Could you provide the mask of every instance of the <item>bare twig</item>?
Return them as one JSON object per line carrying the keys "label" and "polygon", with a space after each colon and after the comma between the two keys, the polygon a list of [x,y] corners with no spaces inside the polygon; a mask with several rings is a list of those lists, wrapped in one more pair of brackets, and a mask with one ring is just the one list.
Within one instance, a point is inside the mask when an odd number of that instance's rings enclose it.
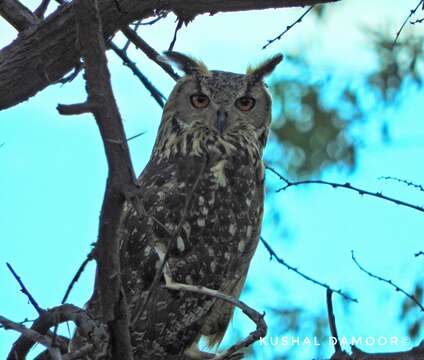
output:
{"label": "bare twig", "polygon": [[183,20],[179,19],[178,21],[175,29],[173,38],[168,48],[168,51],[172,51],[174,48],[177,38],[178,31],[179,31],[183,24],[184,23]]}
{"label": "bare twig", "polygon": [[26,295],[29,301],[35,309],[39,315],[45,311],[45,310],[41,308],[24,284],[21,279],[14,270],[12,266],[8,263],[6,263],[6,265],[20,286],[21,288],[21,292]]}
{"label": "bare twig", "polygon": [[411,25],[420,24],[424,22],[424,18],[420,18],[422,19],[418,19],[414,21],[410,21],[410,23]]}
{"label": "bare twig", "polygon": [[50,2],[50,0],[42,0],[40,4],[36,10],[34,11],[34,15],[40,19],[43,19],[46,11]]}
{"label": "bare twig", "polygon": [[402,31],[406,25],[407,23],[416,12],[420,6],[424,4],[424,0],[420,0],[417,5],[414,9],[411,9],[409,14],[406,18],[397,32],[394,40],[392,45],[393,47],[396,43]]}
{"label": "bare twig", "polygon": [[131,69],[134,75],[141,81],[145,88],[149,91],[151,95],[162,109],[164,106],[164,101],[166,101],[166,97],[154,86],[144,74],[140,71],[136,65],[127,55],[123,50],[119,48],[112,42],[109,45],[112,50],[123,60],[124,65]]}
{"label": "bare twig", "polygon": [[280,40],[285,34],[289,31],[297,24],[301,23],[303,19],[314,7],[314,5],[310,7],[296,20],[296,21],[289,25],[288,25],[284,31],[274,38],[270,40],[267,40],[267,42],[262,48],[262,49],[266,49],[269,46],[276,41]]}
{"label": "bare twig", "polygon": [[293,181],[295,182],[290,181],[271,167],[267,166],[265,167],[276,175],[283,181],[287,184],[276,191],[279,192],[287,189],[291,187],[296,186],[310,184],[318,184],[330,186],[334,188],[343,188],[355,191],[356,192],[361,195],[365,195],[385,200],[396,204],[402,206],[410,208],[424,213],[424,207],[416,205],[384,195],[380,192],[372,192],[352,186],[350,183],[340,183],[332,182],[321,180],[311,180]]}
{"label": "bare twig", "polygon": [[[73,321],[76,325],[79,332],[85,336],[89,337],[92,342],[98,346],[108,343],[109,335],[106,326],[90,318],[84,310],[69,304],[65,304],[60,306],[47,310],[39,316],[39,318],[33,322],[31,329],[37,333],[43,335],[47,334],[49,328],[67,321]],[[16,360],[24,359],[32,347],[37,341],[22,335],[14,344],[8,355],[7,360]],[[60,346],[65,352],[68,346],[66,343]]]}
{"label": "bare twig", "polygon": [[365,273],[371,277],[383,282],[387,283],[395,289],[395,291],[400,292],[410,299],[412,301],[419,307],[422,312],[424,312],[424,307],[418,300],[415,296],[408,293],[390,280],[388,279],[383,278],[370,272],[361,266],[355,258],[353,250],[352,249],[351,254],[352,259],[361,271]]}
{"label": "bare twig", "polygon": [[157,64],[172,78],[177,81],[180,77],[173,69],[170,65],[159,60],[160,54],[146,42],[140,37],[133,30],[128,27],[124,27],[121,31],[136,47],[144,52],[146,56]]}
{"label": "bare twig", "polygon": [[231,296],[222,293],[216,290],[214,290],[201,286],[190,285],[177,283],[172,283],[165,286],[171,290],[192,292],[209,296],[225,301],[241,309],[256,325],[256,330],[250,333],[248,337],[242,341],[232,346],[221,354],[217,354],[212,360],[220,360],[227,359],[237,351],[247,347],[253,343],[266,335],[267,330],[267,326],[264,320],[264,315],[261,314],[241,301]]}
{"label": "bare twig", "polygon": [[146,132],[147,131],[142,131],[144,132],[141,132],[126,139],[127,143],[128,142],[137,138],[145,134]]}
{"label": "bare twig", "polygon": [[62,360],[61,353],[59,349],[60,348],[52,347],[52,342],[50,338],[35,331],[26,327],[23,325],[12,321],[0,315],[0,324],[6,329],[11,329],[16,331],[20,333],[27,338],[31,340],[35,343],[39,343],[48,348],[50,355],[53,360]]}
{"label": "bare twig", "polygon": [[334,313],[333,309],[332,298],[332,291],[328,288],[326,292],[326,297],[328,314],[328,318],[331,336],[335,341],[334,348],[335,346],[335,352],[338,353],[342,351],[337,332],[337,330]]}
{"label": "bare twig", "polygon": [[[131,41],[127,39],[126,43],[125,44],[122,49],[123,52],[126,53],[131,43]],[[138,20],[135,25],[133,29],[131,29],[135,32],[137,32],[137,31],[140,26],[142,22],[142,20]]]}
{"label": "bare twig", "polygon": [[261,242],[262,242],[270,255],[270,260],[274,259],[279,263],[284,266],[288,269],[295,272],[303,278],[315,284],[333,292],[341,296],[347,300],[355,302],[358,302],[358,300],[349,296],[339,289],[339,290],[332,289],[330,286],[314,279],[298,270],[298,268],[292,266],[285,262],[285,260],[279,257],[268,243],[263,237],[260,237]]}
{"label": "bare twig", "polygon": [[414,254],[415,257],[421,256],[424,256],[424,252],[422,251],[420,251]]}
{"label": "bare twig", "polygon": [[39,20],[33,15],[31,11],[17,0],[2,0],[0,3],[0,15],[16,29],[20,32],[35,26],[39,23]]}
{"label": "bare twig", "polygon": [[424,187],[421,185],[405,179],[401,179],[396,177],[388,176],[382,176],[377,179],[390,180],[391,180],[399,182],[415,188],[422,192],[424,192]]}
{"label": "bare twig", "polygon": [[67,300],[69,295],[72,290],[74,285],[78,281],[86,266],[90,261],[94,259],[95,255],[95,247],[87,256],[83,263],[80,266],[70,283],[60,304],[64,304]]}

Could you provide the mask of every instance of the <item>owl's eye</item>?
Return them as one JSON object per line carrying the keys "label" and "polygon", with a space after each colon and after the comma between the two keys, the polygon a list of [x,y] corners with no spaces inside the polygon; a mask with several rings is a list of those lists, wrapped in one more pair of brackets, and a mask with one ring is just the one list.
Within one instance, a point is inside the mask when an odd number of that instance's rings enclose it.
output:
{"label": "owl's eye", "polygon": [[244,96],[245,97],[241,97],[236,100],[235,104],[238,109],[245,112],[249,111],[254,107],[255,103],[255,99],[254,99],[250,97]]}
{"label": "owl's eye", "polygon": [[192,105],[196,108],[204,108],[208,106],[210,101],[208,97],[205,95],[201,93],[197,93],[199,94],[194,94],[190,96],[190,100]]}

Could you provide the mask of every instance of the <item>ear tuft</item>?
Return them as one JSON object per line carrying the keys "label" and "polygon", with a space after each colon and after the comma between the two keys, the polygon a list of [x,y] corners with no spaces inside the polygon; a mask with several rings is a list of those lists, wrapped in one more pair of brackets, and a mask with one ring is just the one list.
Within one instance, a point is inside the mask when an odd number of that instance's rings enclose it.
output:
{"label": "ear tuft", "polygon": [[204,75],[209,75],[209,71],[204,63],[184,54],[178,52],[172,51],[166,51],[163,56],[159,57],[158,60],[164,62],[169,62],[173,63],[181,70],[187,75],[199,74]]}
{"label": "ear tuft", "polygon": [[247,74],[251,79],[252,83],[255,83],[264,80],[262,79],[271,73],[272,73],[275,68],[283,59],[283,55],[282,54],[278,54],[265,61],[259,65],[253,68],[251,67],[250,66],[247,70]]}

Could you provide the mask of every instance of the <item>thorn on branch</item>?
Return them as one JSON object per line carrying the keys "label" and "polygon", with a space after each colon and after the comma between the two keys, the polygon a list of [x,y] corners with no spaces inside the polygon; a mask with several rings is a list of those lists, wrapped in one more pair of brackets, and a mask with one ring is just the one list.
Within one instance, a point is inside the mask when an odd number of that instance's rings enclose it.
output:
{"label": "thorn on branch", "polygon": [[279,263],[284,266],[288,269],[296,273],[306,280],[311,282],[341,296],[347,300],[358,303],[358,299],[353,298],[346,294],[341,290],[337,290],[333,289],[328,285],[314,279],[300,271],[299,271],[297,267],[294,267],[285,262],[285,260],[279,257],[265,239],[261,235],[260,239],[263,244],[269,253],[270,255],[270,260],[275,259]]}
{"label": "thorn on branch", "polygon": [[390,279],[386,279],[380,276],[374,274],[362,267],[357,260],[354,255],[354,251],[352,249],[351,254],[352,259],[357,266],[361,271],[365,273],[369,276],[378,280],[384,282],[388,284],[394,288],[396,292],[400,292],[410,299],[412,301],[419,307],[422,312],[424,312],[424,307],[418,300],[415,296],[410,294],[401,288],[397,285],[391,280]]}
{"label": "thorn on branch", "polygon": [[263,51],[265,49],[273,43],[279,40],[289,31],[297,24],[301,23],[304,17],[313,9],[315,5],[313,5],[307,9],[296,21],[289,25],[288,25],[284,31],[274,38],[270,40],[267,40],[267,43],[262,47]]}
{"label": "thorn on branch", "polygon": [[26,295],[29,301],[33,307],[34,307],[38,314],[42,314],[45,310],[41,308],[37,302],[26,287],[19,276],[18,275],[13,268],[10,263],[7,262],[6,265],[20,286],[21,288],[21,292]]}

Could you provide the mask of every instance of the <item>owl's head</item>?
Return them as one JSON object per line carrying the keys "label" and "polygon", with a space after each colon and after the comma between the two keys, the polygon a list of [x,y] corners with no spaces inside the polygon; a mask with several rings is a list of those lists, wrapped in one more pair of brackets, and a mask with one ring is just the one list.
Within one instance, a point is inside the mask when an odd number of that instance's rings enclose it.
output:
{"label": "owl's head", "polygon": [[270,74],[283,57],[279,54],[264,62],[255,68],[248,70],[246,74],[238,74],[222,71],[210,71],[203,63],[183,54],[175,52],[165,52],[166,60],[176,65],[184,72],[185,76],[179,79],[170,95],[165,108],[161,126],[162,134],[167,137],[171,136],[171,132],[179,138],[186,133],[194,133],[198,131],[202,131],[217,139],[228,141],[232,137],[236,143],[238,137],[256,138],[258,146],[262,148],[265,144],[271,117],[271,98],[263,81],[264,77]]}

